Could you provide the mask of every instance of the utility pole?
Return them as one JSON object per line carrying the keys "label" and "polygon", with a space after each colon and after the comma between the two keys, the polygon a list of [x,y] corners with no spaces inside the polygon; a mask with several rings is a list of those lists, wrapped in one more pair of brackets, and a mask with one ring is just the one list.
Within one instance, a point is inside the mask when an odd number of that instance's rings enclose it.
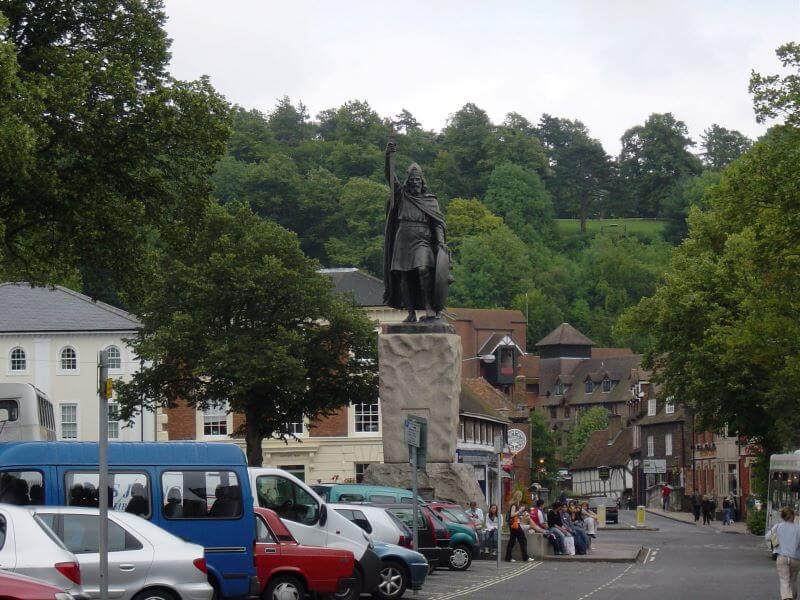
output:
{"label": "utility pole", "polygon": [[108,376],[109,372],[108,355],[106,350],[99,351],[98,366],[99,424],[99,482],[99,517],[100,521],[99,536],[100,582],[100,600],[108,600],[108,514],[109,494],[108,483],[109,479],[108,466],[108,400],[111,393],[111,381]]}

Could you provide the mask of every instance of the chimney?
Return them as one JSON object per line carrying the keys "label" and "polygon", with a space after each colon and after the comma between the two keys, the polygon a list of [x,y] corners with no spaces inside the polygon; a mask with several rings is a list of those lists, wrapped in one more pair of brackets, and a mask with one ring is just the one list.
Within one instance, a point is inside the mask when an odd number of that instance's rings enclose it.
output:
{"label": "chimney", "polygon": [[616,414],[610,414],[608,417],[608,440],[609,444],[613,442],[616,438],[619,433],[622,429],[622,423],[621,416]]}

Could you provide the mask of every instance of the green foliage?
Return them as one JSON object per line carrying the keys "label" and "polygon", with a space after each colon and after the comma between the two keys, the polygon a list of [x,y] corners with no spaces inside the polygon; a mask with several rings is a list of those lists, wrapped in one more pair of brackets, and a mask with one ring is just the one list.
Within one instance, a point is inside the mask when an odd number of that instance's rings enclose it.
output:
{"label": "green foliage", "polygon": [[[599,233],[618,233],[624,235],[635,235],[641,238],[658,239],[661,235],[667,223],[661,219],[617,218],[609,219],[589,219],[586,224],[586,233],[593,236]],[[555,219],[556,231],[564,238],[568,236],[580,233],[580,219],[562,219]]]}
{"label": "green foliage", "polygon": [[750,509],[747,516],[747,528],[750,533],[754,535],[764,537],[766,530],[766,510],[764,509],[760,510]]}
{"label": "green foliage", "polygon": [[556,456],[556,445],[546,419],[541,412],[534,411],[530,412],[531,429],[531,449],[532,471],[532,480],[546,484],[554,479],[557,467]]}
{"label": "green foliage", "polygon": [[506,225],[521,239],[529,244],[541,239],[551,237],[554,231],[552,203],[549,195],[537,174],[520,166],[509,163],[504,163],[494,168],[490,176],[484,202],[491,212],[502,217]]}
{"label": "green foliage", "polygon": [[469,199],[455,198],[450,201],[445,212],[447,227],[447,241],[456,261],[459,257],[461,244],[465,238],[490,232],[503,225],[503,219],[495,215],[482,203],[476,199]]}
{"label": "green foliage", "polygon": [[260,219],[243,204],[233,203],[225,207],[211,206],[203,219],[193,245],[171,248],[163,255],[141,311],[143,326],[131,343],[136,354],[150,365],[117,387],[122,419],[137,413],[143,398],[147,407],[172,406],[180,399],[200,409],[227,399],[230,410],[244,413],[248,460],[251,465],[261,465],[261,440],[274,434],[287,436],[287,424],[331,412],[347,402],[368,402],[374,399],[376,380],[375,361],[361,360],[375,357],[375,338],[372,323],[361,311],[333,293],[329,280],[316,272],[318,264],[304,256],[294,235],[274,223]]}
{"label": "green foliage", "polygon": [[585,412],[579,419],[573,430],[570,433],[568,448],[565,453],[565,460],[566,464],[572,464],[582,451],[592,434],[596,431],[602,430],[608,428],[608,412],[603,406],[597,406]]}
{"label": "green foliage", "polygon": [[701,135],[703,152],[701,153],[704,166],[710,169],[721,169],[741,156],[753,145],[751,140],[738,131],[727,129],[716,124],[712,124],[710,128],[706,129]]}
{"label": "green foliage", "polygon": [[679,244],[687,234],[688,228],[686,220],[690,209],[695,206],[702,210],[706,208],[705,196],[710,189],[719,182],[721,177],[718,171],[705,171],[699,175],[685,177],[672,186],[664,200],[662,211],[664,217],[667,221],[663,231],[663,236],[666,241],[675,244]]}
{"label": "green foliage", "polygon": [[783,77],[776,75],[770,75],[764,76],[752,71],[748,89],[753,96],[756,119],[760,124],[783,115],[787,125],[800,126],[800,42],[790,42],[780,46],[775,52],[784,67],[794,71]]}

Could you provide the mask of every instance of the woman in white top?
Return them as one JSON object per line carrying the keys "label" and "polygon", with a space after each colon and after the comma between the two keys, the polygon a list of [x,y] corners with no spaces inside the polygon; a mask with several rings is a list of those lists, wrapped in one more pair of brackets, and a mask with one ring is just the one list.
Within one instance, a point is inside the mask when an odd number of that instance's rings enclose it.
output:
{"label": "woman in white top", "polygon": [[497,542],[498,528],[502,526],[502,516],[498,514],[498,508],[496,504],[492,504],[487,511],[484,521],[484,528],[485,534],[484,543],[484,547],[490,550],[490,551],[495,556],[497,549]]}
{"label": "woman in white top", "polygon": [[765,538],[773,545],[773,552],[777,554],[776,563],[779,580],[781,600],[794,600],[797,596],[797,578],[800,571],[800,525],[794,522],[796,512],[790,507],[783,507],[780,512],[782,521],[778,523],[766,533]]}

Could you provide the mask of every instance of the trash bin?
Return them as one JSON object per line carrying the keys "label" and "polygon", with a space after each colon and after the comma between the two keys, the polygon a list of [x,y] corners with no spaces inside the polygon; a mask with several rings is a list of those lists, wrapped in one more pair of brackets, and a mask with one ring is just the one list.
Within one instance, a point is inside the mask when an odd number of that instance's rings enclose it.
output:
{"label": "trash bin", "polygon": [[641,506],[637,506],[636,513],[636,527],[646,527],[646,515],[645,506],[639,505]]}

